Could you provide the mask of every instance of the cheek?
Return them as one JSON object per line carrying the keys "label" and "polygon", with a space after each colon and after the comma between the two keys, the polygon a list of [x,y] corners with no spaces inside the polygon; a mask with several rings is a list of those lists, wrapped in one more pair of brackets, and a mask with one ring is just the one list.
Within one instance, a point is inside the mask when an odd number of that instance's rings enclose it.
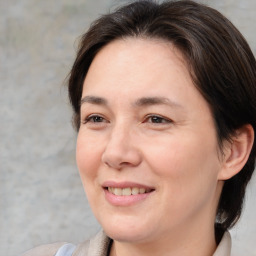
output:
{"label": "cheek", "polygon": [[178,176],[188,174],[192,172],[199,172],[199,170],[209,167],[211,168],[211,165],[219,165],[219,161],[217,149],[218,148],[217,139],[215,138],[214,131],[215,130],[211,131],[208,129],[206,134],[205,130],[201,131],[182,132],[178,132],[159,138],[156,137],[155,140],[149,140],[150,142],[143,146],[145,150],[147,159],[156,167],[155,169],[162,173],[164,175],[176,175]]}
{"label": "cheek", "polygon": [[151,168],[159,179],[159,189],[163,195],[159,201],[159,207],[164,209],[163,211],[173,214],[173,219],[184,221],[184,218],[191,218],[191,216],[195,216],[204,209],[214,209],[216,202],[217,170],[219,169],[219,162],[215,150],[211,147],[207,146],[202,148],[199,144],[188,141],[190,143],[179,143],[171,147],[166,145],[166,147],[162,148],[162,153],[152,152],[149,154],[154,156],[155,161],[151,162]]}
{"label": "cheek", "polygon": [[85,179],[90,179],[96,176],[98,167],[100,165],[101,161],[101,152],[102,150],[100,146],[101,145],[98,140],[96,141],[90,136],[85,136],[82,132],[78,134],[76,149],[76,158],[77,164],[83,184],[85,181]]}
{"label": "cheek", "polygon": [[81,133],[78,134],[76,150],[76,160],[84,190],[90,205],[94,210],[97,205],[97,193],[95,193],[95,189],[100,189],[97,183],[98,176],[101,163],[101,152],[102,150],[100,146],[102,144],[97,140],[93,139],[93,136],[88,136],[85,134]]}
{"label": "cheek", "polygon": [[199,194],[207,191],[212,192],[216,185],[217,181],[217,175],[220,168],[220,163],[218,158],[216,142],[214,138],[203,139],[205,136],[197,136],[189,135],[187,136],[176,136],[164,141],[151,143],[153,146],[148,145],[145,147],[147,150],[146,158],[153,171],[156,176],[160,177],[164,184],[171,194],[175,194],[180,193],[180,195],[188,196],[194,192]]}
{"label": "cheek", "polygon": [[148,162],[152,168],[158,175],[162,176],[171,177],[171,176],[176,177],[182,176],[192,171],[189,167],[201,161],[204,157],[202,154],[200,147],[198,147],[196,143],[188,139],[180,138],[177,136],[170,136],[170,138],[167,137],[161,140],[156,140],[144,146],[144,155]]}

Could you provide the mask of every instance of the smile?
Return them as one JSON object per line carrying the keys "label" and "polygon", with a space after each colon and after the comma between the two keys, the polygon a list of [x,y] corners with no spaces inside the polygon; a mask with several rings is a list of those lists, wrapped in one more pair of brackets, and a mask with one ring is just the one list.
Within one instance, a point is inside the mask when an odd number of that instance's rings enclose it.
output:
{"label": "smile", "polygon": [[114,187],[107,187],[107,190],[112,194],[118,196],[128,196],[142,194],[148,193],[152,191],[152,189],[148,189],[135,187],[120,188]]}
{"label": "smile", "polygon": [[134,205],[144,201],[152,196],[156,190],[154,187],[150,187],[144,184],[141,184],[128,181],[119,182],[111,181],[105,181],[102,185],[102,186],[105,196],[106,201],[110,203],[113,206],[123,206],[125,207]]}

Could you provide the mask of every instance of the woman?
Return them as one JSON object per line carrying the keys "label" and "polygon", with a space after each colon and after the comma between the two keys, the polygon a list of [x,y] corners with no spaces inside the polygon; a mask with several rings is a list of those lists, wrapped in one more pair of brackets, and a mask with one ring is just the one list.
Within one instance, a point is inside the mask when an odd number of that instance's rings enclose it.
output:
{"label": "woman", "polygon": [[75,62],[71,71],[69,81],[69,94],[74,113],[74,124],[78,132],[77,145],[77,163],[84,188],[93,211],[103,229],[95,238],[77,246],[54,244],[32,250],[24,255],[106,255],[115,256],[138,255],[218,255],[230,255],[230,236],[227,230],[235,225],[240,216],[246,187],[254,170],[256,147],[254,141],[254,134],[256,126],[256,66],[255,59],[246,41],[238,31],[228,20],[215,10],[192,1],[175,1],[159,4],[152,1],[136,1],[96,20],[82,38]]}

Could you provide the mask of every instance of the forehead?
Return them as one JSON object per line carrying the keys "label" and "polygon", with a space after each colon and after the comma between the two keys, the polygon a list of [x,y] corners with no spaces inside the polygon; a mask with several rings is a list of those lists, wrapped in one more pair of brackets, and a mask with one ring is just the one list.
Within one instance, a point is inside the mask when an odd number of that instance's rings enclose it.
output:
{"label": "forehead", "polygon": [[208,104],[201,94],[195,86],[192,80],[185,61],[180,51],[171,44],[161,40],[141,39],[128,38],[123,40],[117,40],[106,45],[95,57],[90,67],[84,82],[82,95],[82,99],[90,97],[99,98],[115,108],[134,105],[138,99],[166,98],[170,102],[174,103],[186,111],[186,115],[196,115],[203,112],[208,119],[211,115]]}
{"label": "forehead", "polygon": [[94,105],[103,106],[115,113],[129,114],[135,114],[139,107],[147,108],[149,106],[160,106],[169,112],[170,111],[177,116],[181,116],[188,123],[192,123],[209,122],[213,127],[213,118],[210,107],[204,98],[195,86],[193,82],[184,59],[182,55],[174,46],[163,41],[158,41],[135,39],[113,41],[105,47],[97,54],[90,67],[84,82],[81,102],[83,106]]}
{"label": "forehead", "polygon": [[[121,39],[117,39],[109,43],[102,48],[100,50],[96,55],[93,60],[94,64],[99,59],[103,60],[104,56],[116,58],[120,58],[122,61],[129,60],[131,57],[140,60],[142,57],[145,65],[148,63],[145,61],[150,61],[151,59],[155,60],[158,55],[159,59],[163,58],[164,56],[168,58],[175,56],[176,59],[184,65],[186,65],[185,59],[181,51],[171,42],[163,39],[138,37],[139,38],[130,37],[126,37]],[[109,63],[112,60],[110,59],[105,60]],[[133,54],[126,55],[128,52],[132,52]]]}
{"label": "forehead", "polygon": [[187,64],[180,51],[171,43],[163,40],[139,38],[126,38],[124,39],[116,40],[108,44],[99,51],[93,60],[86,76],[84,83],[84,89],[91,89],[92,85],[95,90],[98,83],[105,83],[104,89],[109,88],[110,85],[117,84],[120,86],[124,84],[129,85],[136,84],[139,89],[143,84],[149,88],[151,86],[157,87],[159,85],[158,81],[163,81],[165,79],[174,80],[179,76],[187,83],[191,83],[191,78],[187,66]]}

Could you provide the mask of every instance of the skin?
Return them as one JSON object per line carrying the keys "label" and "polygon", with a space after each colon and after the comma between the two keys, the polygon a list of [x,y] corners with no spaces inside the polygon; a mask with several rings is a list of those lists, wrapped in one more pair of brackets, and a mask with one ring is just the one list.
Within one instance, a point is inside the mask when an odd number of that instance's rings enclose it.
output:
{"label": "skin", "polygon": [[[225,163],[219,152],[214,121],[208,104],[194,86],[181,53],[171,44],[163,41],[148,39],[128,39],[113,41],[103,48],[94,58],[84,82],[81,109],[81,125],[77,140],[77,162],[83,185],[93,212],[107,234],[114,240],[110,255],[195,255],[199,256],[212,255],[216,248],[214,236],[214,224],[217,205],[223,184],[221,177]],[[105,197],[106,193],[102,186],[106,181],[139,183],[154,189],[146,198],[130,205],[118,206],[111,204]],[[144,98],[157,98],[159,102],[140,100]]]}

